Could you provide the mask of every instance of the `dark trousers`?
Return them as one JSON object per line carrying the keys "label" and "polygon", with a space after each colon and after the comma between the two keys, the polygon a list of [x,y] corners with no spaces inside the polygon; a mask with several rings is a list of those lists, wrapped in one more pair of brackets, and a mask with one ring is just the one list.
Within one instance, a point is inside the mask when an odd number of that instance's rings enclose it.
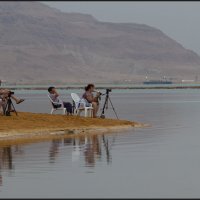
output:
{"label": "dark trousers", "polygon": [[64,107],[66,108],[67,112],[72,114],[72,104],[69,102],[63,102]]}

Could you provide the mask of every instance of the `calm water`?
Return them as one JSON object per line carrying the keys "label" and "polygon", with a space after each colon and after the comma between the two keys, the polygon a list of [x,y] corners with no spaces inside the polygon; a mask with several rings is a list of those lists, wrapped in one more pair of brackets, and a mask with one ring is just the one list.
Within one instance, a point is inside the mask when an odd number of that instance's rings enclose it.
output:
{"label": "calm water", "polygon": [[[111,99],[120,119],[126,119],[151,124],[150,128],[135,129],[131,131],[107,135],[102,135],[78,138],[76,139],[58,139],[42,142],[37,142],[30,144],[0,147],[0,198],[23,198],[27,197],[32,198],[36,197],[47,198],[74,198],[119,198],[127,197],[138,198],[179,198],[200,197],[200,90],[186,89],[188,90],[128,90],[122,91],[116,90],[111,93]],[[27,99],[23,104],[16,106],[18,110],[34,112],[50,112],[50,106],[45,91],[16,91],[17,95]],[[109,103],[109,107],[105,116],[115,118],[114,114]],[[64,99],[70,99],[70,91],[60,91]]]}

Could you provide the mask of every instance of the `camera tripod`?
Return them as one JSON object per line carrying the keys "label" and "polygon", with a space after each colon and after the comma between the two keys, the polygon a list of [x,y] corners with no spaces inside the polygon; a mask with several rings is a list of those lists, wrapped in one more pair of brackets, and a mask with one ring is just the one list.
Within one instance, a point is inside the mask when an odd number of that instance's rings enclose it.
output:
{"label": "camera tripod", "polygon": [[103,107],[102,112],[100,116],[101,118],[105,118],[105,113],[104,115],[105,109],[105,108],[108,109],[108,101],[109,101],[114,112],[117,119],[119,119],[116,112],[111,100],[109,96],[109,92],[107,89],[106,94],[105,101]]}
{"label": "camera tripod", "polygon": [[10,96],[8,96],[8,99],[6,104],[4,108],[4,115],[8,116],[12,116],[11,115],[10,113],[12,108],[13,108],[13,110],[17,116],[17,112],[16,111],[13,103]]}

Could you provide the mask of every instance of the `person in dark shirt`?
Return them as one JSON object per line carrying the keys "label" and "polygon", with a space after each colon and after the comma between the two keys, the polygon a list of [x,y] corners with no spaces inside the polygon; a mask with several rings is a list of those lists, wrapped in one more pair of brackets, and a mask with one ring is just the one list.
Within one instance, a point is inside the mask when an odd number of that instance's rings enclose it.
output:
{"label": "person in dark shirt", "polygon": [[88,103],[91,103],[93,108],[93,117],[95,118],[97,117],[97,113],[99,109],[99,104],[98,99],[100,95],[100,92],[97,92],[97,94],[94,98],[93,92],[95,92],[95,88],[94,84],[88,84],[85,88],[85,92],[82,97],[82,98],[86,100],[87,104],[86,103],[86,107]]}
{"label": "person in dark shirt", "polygon": [[61,100],[58,98],[59,96],[58,92],[57,92],[55,87],[49,87],[48,90],[48,92],[51,94],[49,95],[53,102],[60,103],[60,106],[62,103],[65,108],[66,108],[67,112],[67,113],[72,114],[72,104],[69,102],[65,102]]}

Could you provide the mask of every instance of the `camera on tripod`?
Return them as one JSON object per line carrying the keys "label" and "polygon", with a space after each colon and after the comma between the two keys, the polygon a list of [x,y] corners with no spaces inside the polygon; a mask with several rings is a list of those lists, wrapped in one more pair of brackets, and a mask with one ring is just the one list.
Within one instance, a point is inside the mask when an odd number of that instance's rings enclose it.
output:
{"label": "camera on tripod", "polygon": [[7,102],[4,108],[4,115],[7,116],[11,116],[11,114],[10,114],[12,107],[17,116],[17,113],[11,99],[11,95],[15,94],[13,93],[15,92],[9,91],[8,96]]}
{"label": "camera on tripod", "polygon": [[14,95],[14,92],[10,91],[9,92],[8,97],[11,97],[11,95]]}
{"label": "camera on tripod", "polygon": [[105,109],[108,109],[108,103],[109,101],[111,105],[117,119],[119,119],[116,112],[111,100],[109,96],[109,92],[113,91],[111,90],[113,89],[107,88],[106,91],[106,93],[102,95],[106,95],[105,100],[103,107],[102,112],[100,116],[100,117],[104,119],[105,117]]}
{"label": "camera on tripod", "polygon": [[106,94],[107,94],[113,90],[109,88],[110,89],[106,89]]}

